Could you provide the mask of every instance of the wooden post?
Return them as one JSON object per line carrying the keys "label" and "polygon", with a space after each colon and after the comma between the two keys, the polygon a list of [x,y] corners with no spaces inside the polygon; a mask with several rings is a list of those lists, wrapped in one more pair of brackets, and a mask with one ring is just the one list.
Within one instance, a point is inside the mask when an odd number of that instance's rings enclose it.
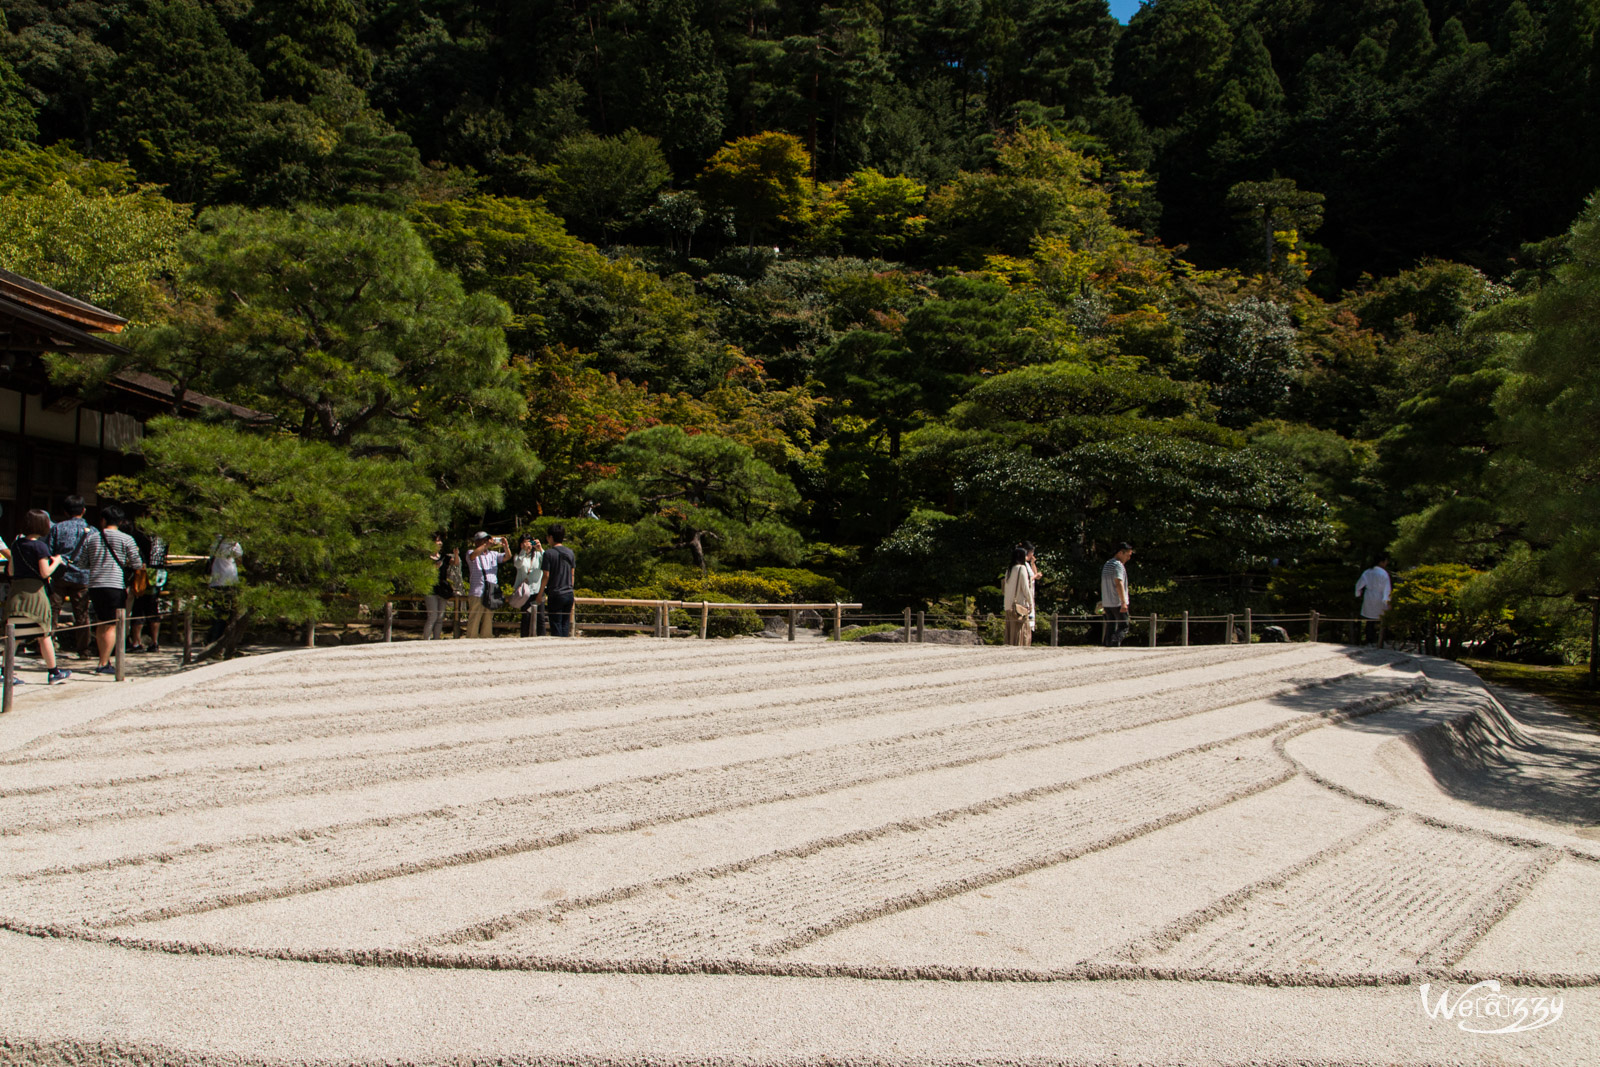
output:
{"label": "wooden post", "polygon": [[658,604],[655,609],[654,632],[654,636],[658,639],[665,638],[665,608],[663,604]]}
{"label": "wooden post", "polygon": [[120,682],[125,680],[125,661],[127,625],[127,615],[126,608],[118,608],[116,613],[115,634],[115,681]]}
{"label": "wooden post", "polygon": [[1189,646],[1189,631],[1190,613],[1186,610],[1183,615],[1181,637],[1181,643],[1183,647]]}
{"label": "wooden post", "polygon": [[791,642],[796,641],[797,611],[791,608],[787,613],[787,640]]}
{"label": "wooden post", "polygon": [[[1381,649],[1384,645],[1385,639],[1385,633],[1384,618],[1380,616],[1377,622],[1377,647]],[[1437,642],[1434,642],[1434,650],[1433,654],[1437,654],[1438,649]]]}
{"label": "wooden post", "polygon": [[909,644],[911,640],[911,609],[908,607],[903,609],[903,642]]}
{"label": "wooden post", "polygon": [[1312,643],[1316,643],[1319,639],[1318,634],[1320,618],[1320,613],[1314,609],[1310,614],[1309,633],[1309,638]]}
{"label": "wooden post", "polygon": [[578,637],[578,630],[576,622],[576,605],[575,600],[569,612],[569,637],[575,639]]}
{"label": "wooden post", "polygon": [[1234,625],[1235,615],[1230,613],[1226,617],[1226,627],[1224,644],[1234,644]]}
{"label": "wooden post", "polygon": [[463,617],[462,606],[463,598],[454,595],[451,599],[452,609],[454,617],[453,632],[454,639],[461,639],[463,628]]}
{"label": "wooden post", "polygon": [[1060,612],[1052,613],[1050,647],[1059,647]]}
{"label": "wooden post", "polygon": [[1158,617],[1155,613],[1149,617],[1149,647],[1157,647]]}
{"label": "wooden post", "polygon": [[192,664],[193,646],[193,607],[191,603],[185,608],[183,626],[183,656],[182,663],[186,666]]}
{"label": "wooden post", "polygon": [[384,631],[384,643],[391,643],[393,639],[393,627],[395,615],[395,610],[393,601],[386,601],[385,608]]}
{"label": "wooden post", "polygon": [[708,602],[702,602],[700,614],[700,624],[699,633],[700,639],[704,640],[708,638],[709,608]]}
{"label": "wooden post", "polygon": [[308,620],[305,626],[305,647],[310,648],[314,647],[315,633],[315,620]]}
{"label": "wooden post", "polygon": [[[3,669],[3,681],[0,681],[0,713],[10,712],[13,698],[13,686],[15,663],[15,650],[16,642],[13,623],[6,621],[4,635],[3,662],[0,662],[0,669]],[[40,637],[41,642],[50,639],[47,635]]]}
{"label": "wooden post", "polygon": [[1591,626],[1589,660],[1589,681],[1591,689],[1596,687],[1597,673],[1600,669],[1600,637],[1600,596],[1596,596],[1592,604]]}
{"label": "wooden post", "polygon": [[1252,609],[1247,608],[1245,612],[1245,620],[1244,643],[1248,644],[1252,643],[1253,627]]}
{"label": "wooden post", "polygon": [[834,627],[833,640],[838,641],[842,641],[842,607],[839,601],[834,603]]}
{"label": "wooden post", "polygon": [[916,620],[916,639],[918,644],[925,643],[925,612],[918,610]]}

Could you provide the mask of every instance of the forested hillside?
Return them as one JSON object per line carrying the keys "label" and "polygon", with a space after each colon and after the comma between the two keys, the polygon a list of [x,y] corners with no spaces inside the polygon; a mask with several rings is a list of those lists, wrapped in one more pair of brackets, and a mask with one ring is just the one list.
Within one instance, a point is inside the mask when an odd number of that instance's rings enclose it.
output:
{"label": "forested hillside", "polygon": [[[1092,608],[1099,560],[1118,540],[1140,546],[1134,581],[1146,610],[1348,607],[1355,573],[1387,550],[1406,568],[1396,618],[1434,619],[1446,640],[1492,640],[1499,652],[1546,658],[1582,652],[1600,578],[1594,501],[1599,212],[1585,204],[1600,182],[1599,0],[1153,0],[1121,27],[1101,0],[454,2],[323,0],[0,0],[0,263],[130,316],[136,367],[262,412],[254,425],[156,424],[144,479],[106,487],[151,509],[176,539],[208,540],[222,516],[262,549],[249,563],[259,610],[298,618],[324,610],[326,593],[373,594],[427,580],[420,552],[432,528],[521,527],[594,504],[601,518],[574,523],[591,588],[863,596],[881,605],[989,603],[1009,544],[1038,542],[1050,606]],[[54,373],[89,387],[119,365],[58,362]]]}

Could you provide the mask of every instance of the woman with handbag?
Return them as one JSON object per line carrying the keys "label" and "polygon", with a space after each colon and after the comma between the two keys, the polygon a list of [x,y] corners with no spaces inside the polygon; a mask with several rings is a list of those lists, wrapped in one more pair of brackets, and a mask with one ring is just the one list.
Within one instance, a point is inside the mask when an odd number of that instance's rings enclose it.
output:
{"label": "woman with handbag", "polygon": [[1033,640],[1030,619],[1034,610],[1034,581],[1033,572],[1029,562],[1027,549],[1019,545],[1013,550],[1011,565],[1006,576],[1004,586],[1005,622],[1005,641],[1006,645],[1029,646]]}
{"label": "woman with handbag", "polygon": [[[157,653],[159,649],[160,620],[159,613],[159,598],[167,576],[165,571],[167,546],[163,539],[146,533],[131,521],[126,528],[147,565],[146,569],[133,572],[129,587],[131,602],[129,610],[129,649],[134,652]],[[149,628],[150,639],[148,643],[143,642],[143,634],[146,624]]]}
{"label": "woman with handbag", "polygon": [[5,605],[7,619],[25,618],[37,624],[42,629],[37,641],[41,659],[47,669],[47,684],[64,682],[73,672],[57,667],[52,639],[53,615],[48,586],[50,579],[63,564],[63,556],[51,554],[45,539],[51,531],[51,522],[47,512],[35,508],[26,513],[21,521],[22,540],[16,545],[12,555],[12,577]]}

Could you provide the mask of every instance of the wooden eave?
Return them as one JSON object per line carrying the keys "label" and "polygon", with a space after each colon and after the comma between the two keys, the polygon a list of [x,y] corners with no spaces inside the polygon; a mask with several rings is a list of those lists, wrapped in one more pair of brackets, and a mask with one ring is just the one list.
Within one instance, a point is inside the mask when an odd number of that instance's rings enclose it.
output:
{"label": "wooden eave", "polygon": [[120,333],[129,322],[124,318],[10,271],[0,269],[0,296],[15,303],[75,324],[82,329],[108,333]]}

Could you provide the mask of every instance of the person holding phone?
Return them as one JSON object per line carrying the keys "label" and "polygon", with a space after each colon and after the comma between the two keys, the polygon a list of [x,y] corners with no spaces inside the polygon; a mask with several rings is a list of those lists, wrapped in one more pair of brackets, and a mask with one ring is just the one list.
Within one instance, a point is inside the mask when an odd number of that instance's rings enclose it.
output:
{"label": "person holding phone", "polygon": [[467,559],[469,594],[470,598],[466,638],[493,638],[493,612],[500,604],[498,569],[509,553],[509,545],[504,537],[492,537],[485,530],[474,534],[474,543]]}

